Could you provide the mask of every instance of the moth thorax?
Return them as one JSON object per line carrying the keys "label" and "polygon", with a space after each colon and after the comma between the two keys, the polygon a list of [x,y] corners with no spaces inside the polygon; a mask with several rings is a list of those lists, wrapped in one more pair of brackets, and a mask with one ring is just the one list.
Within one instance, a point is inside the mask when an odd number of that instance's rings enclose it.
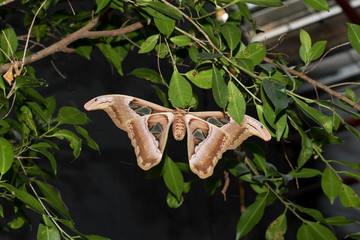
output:
{"label": "moth thorax", "polygon": [[186,129],[185,121],[184,116],[183,114],[175,114],[173,124],[173,135],[175,139],[175,140],[179,141],[183,139],[185,137]]}

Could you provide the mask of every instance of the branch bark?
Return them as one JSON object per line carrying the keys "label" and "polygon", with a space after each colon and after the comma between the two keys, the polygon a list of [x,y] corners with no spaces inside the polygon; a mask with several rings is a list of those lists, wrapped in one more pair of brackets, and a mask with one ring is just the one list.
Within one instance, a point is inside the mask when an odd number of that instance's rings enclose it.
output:
{"label": "branch bark", "polygon": [[[305,81],[306,81],[314,86],[319,88],[332,95],[345,102],[349,104],[355,108],[360,111],[360,105],[359,105],[355,102],[354,102],[337,92],[333,90],[327,86],[322,84],[321,83],[316,81],[304,74],[302,74],[299,72],[295,70],[291,69],[284,65],[281,65],[287,71],[291,74],[296,76],[300,78]],[[267,57],[263,60],[269,63],[273,63],[273,60]],[[281,64],[276,63],[275,65],[279,65]]]}
{"label": "branch bark", "polygon": [[[134,31],[143,27],[143,22],[137,22],[128,26],[119,28],[119,29],[99,31],[90,31],[100,20],[101,15],[94,19],[86,25],[77,31],[66,36],[66,37],[50,46],[35,53],[28,56],[23,60],[25,66],[33,62],[37,61],[50,55],[56,52],[64,51],[65,52],[69,52],[68,45],[80,39],[86,38],[97,37],[112,37],[122,35]],[[5,73],[10,67],[12,63],[8,63],[0,66],[0,73]],[[21,60],[17,62],[19,65],[23,62]],[[15,60],[13,64],[16,62]]]}

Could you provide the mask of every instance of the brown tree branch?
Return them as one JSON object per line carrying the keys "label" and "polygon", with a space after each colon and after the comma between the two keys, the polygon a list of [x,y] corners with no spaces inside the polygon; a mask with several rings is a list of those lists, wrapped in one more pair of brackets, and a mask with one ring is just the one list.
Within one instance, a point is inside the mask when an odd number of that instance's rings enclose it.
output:
{"label": "brown tree branch", "polygon": [[[284,65],[278,63],[274,64],[278,66],[280,65],[287,71],[291,74],[296,76],[318,88],[319,88],[330,94],[347,103],[355,108],[360,111],[360,105],[359,105],[355,102],[354,102],[337,92],[333,90],[329,87],[321,83],[314,80],[306,75],[299,72],[295,70],[291,69]],[[265,57],[264,61],[269,63],[273,63],[273,59],[271,59],[267,57]]]}
{"label": "brown tree branch", "polygon": [[[56,52],[64,51],[65,52],[71,52],[67,46],[77,40],[85,38],[98,37],[112,37],[122,35],[134,31],[143,27],[143,22],[137,22],[128,26],[119,28],[119,29],[100,31],[90,31],[100,20],[101,16],[98,17],[89,22],[89,23],[77,31],[66,36],[66,37],[50,46],[35,53],[28,56],[23,60],[24,64],[27,65],[33,62],[37,61],[50,55]],[[5,73],[10,67],[12,63],[8,63],[0,66],[0,73]],[[20,65],[22,61],[17,61]]]}

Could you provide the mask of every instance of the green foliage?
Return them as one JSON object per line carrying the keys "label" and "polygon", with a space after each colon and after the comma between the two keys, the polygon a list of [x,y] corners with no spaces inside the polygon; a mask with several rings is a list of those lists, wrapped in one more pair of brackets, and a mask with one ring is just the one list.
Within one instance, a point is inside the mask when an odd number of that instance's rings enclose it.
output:
{"label": "green foliage", "polygon": [[[55,113],[56,102],[54,97],[44,97],[33,88],[46,85],[45,81],[29,75],[16,76],[16,87],[4,86],[4,91],[0,91],[0,128],[0,187],[1,191],[0,198],[6,199],[13,207],[10,211],[14,212],[15,218],[6,224],[9,228],[18,229],[29,221],[24,208],[29,209],[43,216],[43,221],[39,224],[37,239],[60,239],[60,235],[66,234],[59,224],[62,219],[71,220],[71,216],[61,198],[60,194],[50,183],[56,178],[57,170],[57,161],[53,154],[59,150],[57,137],[69,142],[75,158],[79,156],[82,148],[82,139],[68,127],[73,126],[76,130],[87,142],[89,147],[99,150],[98,146],[90,137],[85,129],[79,126],[90,122],[86,115],[75,108],[69,107],[61,107],[56,115]],[[48,159],[48,166],[39,166],[41,159]],[[4,218],[1,206],[0,216]],[[52,172],[46,171],[49,166]],[[74,229],[75,234],[81,234]],[[9,115],[10,110],[15,114]],[[62,128],[68,126],[66,130]]]}
{"label": "green foliage", "polygon": [[[245,2],[264,7],[279,7],[283,5],[281,0],[211,1],[148,1],[95,0],[91,11],[79,11],[74,15],[52,7],[62,8],[58,1],[47,1],[36,17],[31,34],[42,44],[79,34],[95,19],[100,21],[87,32],[104,33],[104,36],[80,37],[61,49],[71,49],[89,61],[93,50],[96,46],[119,75],[128,74],[150,81],[154,90],[165,107],[197,108],[199,88],[212,94],[215,103],[240,124],[249,108],[256,109],[258,118],[276,140],[287,148],[286,138],[290,135],[299,139],[299,152],[293,151],[290,161],[293,165],[283,172],[277,170],[277,163],[270,164],[267,160],[268,154],[266,149],[254,143],[243,143],[236,159],[223,159],[215,170],[213,175],[204,181],[204,192],[210,197],[219,193],[218,189],[225,186],[222,175],[225,169],[236,179],[243,180],[258,196],[239,217],[236,233],[236,239],[246,236],[262,219],[267,207],[277,200],[286,210],[270,223],[265,235],[266,239],[283,239],[288,227],[288,215],[293,214],[302,224],[297,232],[297,239],[336,239],[332,227],[346,225],[355,222],[342,216],[324,218],[320,211],[300,206],[286,199],[285,193],[291,189],[294,182],[308,177],[321,184],[322,190],[332,205],[337,197],[345,208],[359,209],[360,197],[340,178],[345,175],[360,181],[360,164],[337,160],[328,160],[323,157],[324,145],[337,144],[343,142],[336,134],[341,124],[360,140],[360,132],[344,120],[338,112],[344,112],[356,118],[360,117],[353,105],[341,98],[339,104],[329,100],[315,100],[296,94],[297,89],[302,83],[302,77],[310,63],[324,56],[327,40],[313,42],[310,35],[304,30],[299,30],[299,57],[303,61],[302,72],[293,73],[281,55],[268,55],[267,45],[257,42],[246,43],[242,41],[241,21],[245,18],[252,22],[256,32],[256,25]],[[62,141],[68,142],[74,158],[79,158],[84,142],[95,151],[100,151],[99,147],[82,126],[90,122],[84,113],[73,107],[59,106],[57,112],[55,96],[41,96],[34,88],[47,86],[46,80],[36,77],[34,68],[27,66],[18,74],[18,67],[14,63],[7,76],[0,77],[0,177],[1,197],[12,205],[15,218],[6,224],[8,228],[17,229],[28,223],[25,207],[43,216],[37,230],[37,239],[107,239],[96,235],[85,235],[77,231],[57,189],[52,185],[58,171],[57,166],[56,152],[61,150],[57,144]],[[161,178],[169,192],[164,198],[170,208],[180,208],[195,181],[187,163],[175,163],[166,153],[162,162],[147,173],[147,178]],[[24,49],[18,44],[18,30],[9,25],[5,25],[0,37],[0,65],[22,59]],[[141,59],[143,54],[153,55],[153,62],[167,63],[172,66],[171,79],[164,77],[156,70],[136,66],[128,71],[123,69],[123,63],[130,51]],[[231,14],[228,22],[219,24],[207,10],[211,7],[215,8],[224,4],[237,5],[240,11]],[[24,27],[29,28],[36,12],[43,0],[17,2],[24,15]],[[360,54],[360,26],[348,23],[348,37],[353,48]],[[329,10],[326,0],[303,0],[309,7],[319,10]],[[343,94],[344,98],[359,104],[359,98],[349,86]],[[40,167],[38,159],[47,159],[47,169]],[[132,23],[141,23],[140,27],[124,32]],[[12,13],[13,9],[2,6],[4,15]],[[311,168],[312,161],[319,161],[320,169]],[[360,233],[353,233],[348,238],[360,239]],[[336,165],[348,167],[347,171],[338,171]],[[4,218],[3,208],[0,204],[0,217]],[[8,76],[14,77],[15,81],[9,83]],[[27,49],[26,56],[33,54]]]}

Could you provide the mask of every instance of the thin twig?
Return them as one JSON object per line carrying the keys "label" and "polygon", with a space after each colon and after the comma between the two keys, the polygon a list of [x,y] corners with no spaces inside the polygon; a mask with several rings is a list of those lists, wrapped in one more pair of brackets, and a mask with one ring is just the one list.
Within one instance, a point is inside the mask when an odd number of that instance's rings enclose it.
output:
{"label": "thin twig", "polygon": [[332,51],[343,46],[345,46],[349,44],[350,44],[350,42],[346,42],[346,43],[341,44],[334,47],[328,50],[317,62],[311,69],[304,73],[306,74],[310,73],[312,71],[320,64],[327,54],[328,54]]}
{"label": "thin twig", "polygon": [[16,91],[14,94],[12,103],[8,111],[2,118],[3,119],[5,119],[10,113],[14,105],[16,97]]}
{"label": "thin twig", "polygon": [[328,86],[330,88],[331,88],[347,85],[360,85],[360,82],[342,82],[344,83],[339,83]]}
{"label": "thin twig", "polygon": [[[360,111],[360,105],[352,101],[346,97],[328,87],[328,86],[325,85],[312,79],[306,75],[301,73],[286,66],[278,63],[274,63],[277,66],[281,66],[287,71],[291,74],[296,76],[308,82],[314,86],[315,86],[336,97],[341,100],[347,103],[355,108]],[[273,63],[273,60],[265,56],[264,61],[269,63]]]}
{"label": "thin twig", "polygon": [[24,51],[23,56],[21,63],[20,72],[21,72],[24,66],[25,62],[25,58],[26,54],[29,41],[31,33],[32,28],[35,22],[35,20],[42,7],[43,7],[47,0],[44,0],[36,12],[33,18],[27,35],[27,39],[26,39]]}
{"label": "thin twig", "polygon": [[[281,143],[283,150],[284,156],[286,160],[289,165],[291,170],[294,170],[294,168],[289,158],[288,159],[288,154],[287,156],[286,150],[284,145],[284,141],[281,141],[282,145]],[[299,183],[298,178],[295,178],[296,186],[298,190],[299,188]]]}
{"label": "thin twig", "polygon": [[50,61],[56,72],[64,79],[66,79],[66,76],[60,72],[60,71],[56,66],[53,60]]}
{"label": "thin twig", "polygon": [[67,0],[68,3],[73,14],[74,15],[76,15],[71,3],[70,0]]}

